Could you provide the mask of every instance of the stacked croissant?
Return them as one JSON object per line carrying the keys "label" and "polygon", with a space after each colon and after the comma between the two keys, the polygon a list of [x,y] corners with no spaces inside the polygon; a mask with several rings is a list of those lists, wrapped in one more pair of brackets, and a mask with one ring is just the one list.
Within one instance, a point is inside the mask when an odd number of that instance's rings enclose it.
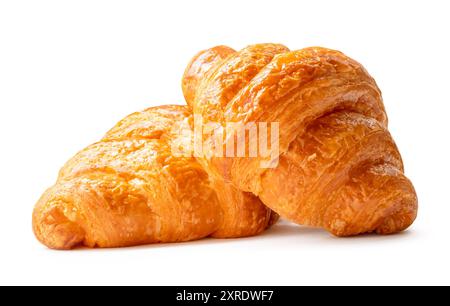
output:
{"label": "stacked croissant", "polygon": [[[387,127],[387,118],[380,91],[374,80],[360,64],[338,51],[316,47],[293,51],[280,44],[260,44],[250,46],[238,52],[228,47],[221,46],[202,51],[193,58],[183,75],[182,86],[187,106],[170,105],[155,107],[130,115],[117,124],[102,140],[81,151],[62,168],[56,184],[45,192],[34,208],[33,227],[36,237],[46,246],[56,249],[71,249],[77,247],[122,247],[144,244],[188,241],[206,237],[233,238],[256,235],[270,227],[281,217],[299,224],[323,228],[337,236],[352,236],[366,233],[391,234],[407,229],[416,218],[418,206],[414,187],[404,174],[402,159]],[[194,116],[200,116],[204,122],[227,123],[275,122],[279,124],[278,147],[272,161],[275,167],[261,167],[261,157],[202,154],[194,156],[173,154],[173,141],[181,132],[175,128],[182,121],[192,126]],[[218,128],[215,134],[227,140],[237,135]],[[252,142],[251,135],[245,142]]]}

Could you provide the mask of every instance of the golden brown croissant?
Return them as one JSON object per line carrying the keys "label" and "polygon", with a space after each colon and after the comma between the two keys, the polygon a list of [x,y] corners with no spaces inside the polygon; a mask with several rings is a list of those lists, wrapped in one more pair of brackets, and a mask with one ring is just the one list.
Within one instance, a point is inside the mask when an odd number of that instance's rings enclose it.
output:
{"label": "golden brown croissant", "polygon": [[92,247],[117,247],[162,242],[187,241],[209,236],[218,237],[238,237],[258,234],[274,222],[276,216],[253,195],[239,191],[230,185],[223,184],[223,188],[216,191],[211,188],[208,176],[193,157],[176,157],[171,154],[170,142],[177,132],[175,125],[191,118],[185,106],[163,106],[153,108],[128,116],[110,131],[103,140],[86,148],[69,161],[61,171],[57,183],[42,196],[35,208],[33,216],[33,229],[38,239],[50,248],[61,249],[68,249],[81,245]]}
{"label": "golden brown croissant", "polygon": [[[278,165],[273,168],[261,167],[262,157],[221,157],[208,152],[199,158],[204,169],[217,181],[221,179],[257,196],[269,207],[282,216],[300,224],[322,227],[339,237],[372,232],[387,234],[404,230],[411,225],[417,215],[417,198],[412,183],[403,175],[403,164],[398,150],[387,129],[387,119],[380,91],[373,79],[361,65],[338,51],[316,47],[291,52],[284,46],[276,44],[252,45],[238,52],[228,47],[221,46],[203,51],[196,55],[186,69],[182,84],[186,101],[196,115],[201,115],[204,123],[217,122],[223,126],[227,123],[243,123],[279,122],[279,152],[272,161]],[[226,144],[237,135],[235,129],[231,134],[225,129],[216,129]],[[244,139],[248,148],[251,136]]]}

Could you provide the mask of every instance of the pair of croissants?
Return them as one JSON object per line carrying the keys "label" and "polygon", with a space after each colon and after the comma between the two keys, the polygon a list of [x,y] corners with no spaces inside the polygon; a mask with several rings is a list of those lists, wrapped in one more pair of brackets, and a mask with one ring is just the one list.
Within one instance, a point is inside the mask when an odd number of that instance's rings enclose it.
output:
{"label": "pair of croissants", "polygon": [[[86,148],[70,160],[61,170],[56,184],[45,192],[35,207],[33,215],[33,231],[40,242],[53,249],[71,249],[77,247],[122,247],[144,244],[189,241],[206,237],[233,238],[259,234],[276,222],[280,216],[298,224],[323,228],[337,236],[349,236],[367,233],[388,234],[399,232],[410,226],[416,218],[418,206],[414,187],[404,174],[401,156],[387,128],[387,119],[380,91],[374,80],[360,64],[338,51],[317,47],[293,51],[280,44],[260,44],[250,46],[238,52],[226,46],[219,46],[201,52],[194,57],[186,69],[181,85],[188,106],[170,105],[155,107],[130,115],[117,124],[101,141]],[[261,167],[259,157],[226,157],[205,154],[201,156],[179,156],[172,154],[172,140],[180,135],[173,127],[182,121],[192,124],[193,115],[201,115],[204,121],[224,123],[277,122],[279,126],[277,167]],[[218,129],[219,136],[228,137],[223,130]]]}

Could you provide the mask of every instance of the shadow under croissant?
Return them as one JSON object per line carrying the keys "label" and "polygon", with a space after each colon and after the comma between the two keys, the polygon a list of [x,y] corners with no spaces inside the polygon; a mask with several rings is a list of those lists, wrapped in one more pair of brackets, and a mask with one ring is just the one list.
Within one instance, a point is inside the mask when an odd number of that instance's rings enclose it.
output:
{"label": "shadow under croissant", "polygon": [[215,245],[234,243],[245,240],[245,243],[248,244],[271,241],[272,244],[286,244],[286,241],[289,241],[289,245],[297,245],[300,247],[315,245],[330,246],[337,244],[344,245],[359,243],[366,241],[372,243],[376,241],[385,243],[387,241],[395,241],[406,236],[413,235],[414,231],[408,230],[390,235],[365,234],[351,237],[336,237],[321,228],[302,226],[297,225],[284,220],[282,220],[260,235],[250,237],[226,239],[208,238],[193,241],[172,243],[161,243],[133,246],[122,248],[93,248],[79,247],[72,250],[72,252],[81,251],[99,252],[112,251],[129,251],[166,248],[180,248],[185,247]]}
{"label": "shadow under croissant", "polygon": [[296,237],[311,241],[335,241],[341,244],[346,242],[353,242],[357,240],[362,240],[381,241],[392,240],[413,234],[413,230],[407,230],[393,234],[387,235],[380,235],[373,233],[360,234],[356,236],[340,237],[335,236],[320,228],[304,226],[299,225],[285,221],[282,221],[265,232],[260,236],[267,237],[277,237],[281,238],[285,237],[294,238]]}

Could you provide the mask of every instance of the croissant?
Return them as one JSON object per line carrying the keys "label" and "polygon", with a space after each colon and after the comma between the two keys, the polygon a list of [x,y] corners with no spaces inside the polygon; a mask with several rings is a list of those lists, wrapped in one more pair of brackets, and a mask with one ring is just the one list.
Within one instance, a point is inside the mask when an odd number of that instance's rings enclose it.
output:
{"label": "croissant", "polygon": [[263,205],[256,196],[237,190],[230,184],[222,184],[218,190],[212,189],[208,175],[193,157],[175,156],[171,154],[171,140],[179,133],[176,127],[179,122],[189,121],[191,116],[186,106],[160,106],[130,115],[117,124],[101,141],[86,148],[69,161],[62,169],[56,184],[45,192],[35,207],[33,215],[33,227],[36,237],[46,246],[56,249],[70,249],[78,246],[97,247],[119,247],[153,243],[187,241],[210,236],[219,238],[240,237],[258,234],[276,221],[277,215]]}
{"label": "croissant", "polygon": [[[201,165],[216,182],[222,180],[256,196],[265,204],[281,216],[299,224],[324,228],[336,236],[348,236],[366,233],[391,234],[408,228],[417,217],[418,201],[413,185],[405,176],[401,156],[387,128],[387,118],[380,90],[375,82],[362,65],[340,52],[324,48],[316,47],[293,51],[280,44],[260,44],[248,47],[238,52],[226,46],[220,46],[203,51],[196,55],[186,69],[182,83],[184,96],[194,115],[200,116],[205,123],[218,122],[222,127],[227,123],[240,123],[242,127],[253,122],[275,122],[279,124],[277,155],[273,154],[270,161],[275,167],[261,167],[262,156],[223,156],[206,152],[198,157]],[[237,131],[219,128],[214,131],[223,139],[223,146],[236,136]],[[250,147],[251,136],[245,138],[246,148]],[[204,143],[213,143],[211,135]]]}

